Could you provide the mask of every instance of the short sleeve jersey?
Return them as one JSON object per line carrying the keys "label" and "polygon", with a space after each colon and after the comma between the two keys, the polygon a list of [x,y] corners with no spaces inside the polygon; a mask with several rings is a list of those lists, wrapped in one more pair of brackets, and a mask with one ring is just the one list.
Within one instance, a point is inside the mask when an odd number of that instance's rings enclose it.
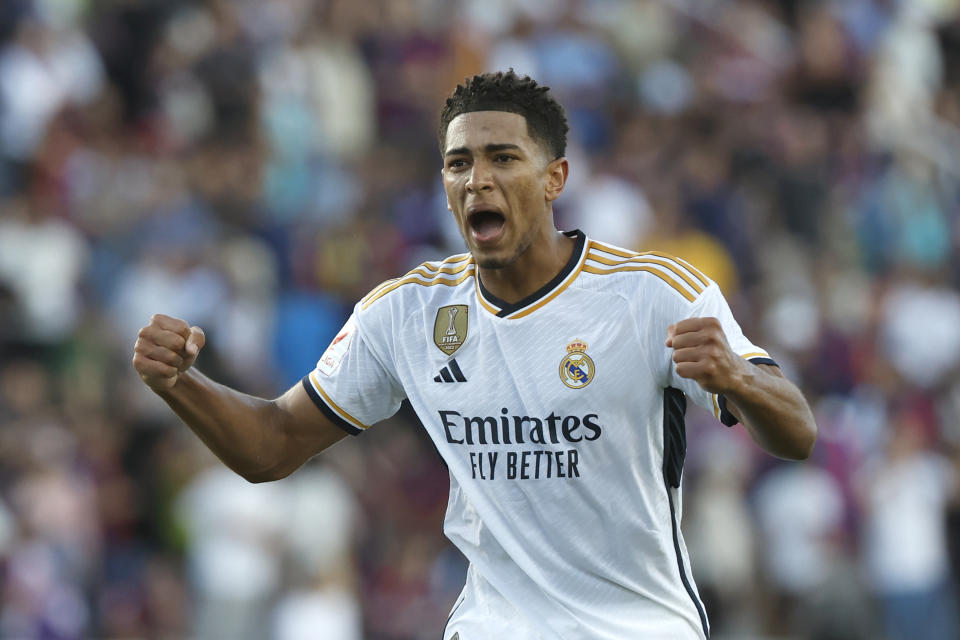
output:
{"label": "short sleeve jersey", "polygon": [[443,531],[471,562],[466,586],[448,622],[443,640],[494,638],[708,638],[708,621],[695,586],[679,525],[681,510],[680,484],[686,444],[683,418],[688,397],[729,425],[735,422],[721,399],[703,390],[696,382],[677,376],[665,341],[669,325],[687,317],[717,317],[734,352],[757,363],[773,363],[768,354],[745,338],[716,284],[686,262],[653,252],[637,253],[586,238],[579,231],[567,233],[576,243],[571,259],[554,279],[530,297],[512,305],[485,291],[469,253],[421,265],[402,277],[380,285],[357,304],[352,317],[302,384],[322,411],[348,432],[357,435],[395,412],[407,397],[449,468],[450,493]]}

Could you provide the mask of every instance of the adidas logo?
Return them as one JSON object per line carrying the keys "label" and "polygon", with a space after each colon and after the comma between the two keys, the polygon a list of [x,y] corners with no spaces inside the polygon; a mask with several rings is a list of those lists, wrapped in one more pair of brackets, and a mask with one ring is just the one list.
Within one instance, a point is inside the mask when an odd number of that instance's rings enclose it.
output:
{"label": "adidas logo", "polygon": [[434,382],[466,382],[467,380],[463,374],[455,358],[449,361],[447,366],[444,366],[440,371],[439,375],[434,377]]}

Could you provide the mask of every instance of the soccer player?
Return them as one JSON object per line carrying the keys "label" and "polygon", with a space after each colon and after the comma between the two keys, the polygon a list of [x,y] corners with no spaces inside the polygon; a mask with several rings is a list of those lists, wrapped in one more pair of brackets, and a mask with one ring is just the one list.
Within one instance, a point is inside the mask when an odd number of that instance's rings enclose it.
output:
{"label": "soccer player", "polygon": [[353,315],[304,380],[275,400],[257,399],[219,385],[191,368],[205,340],[201,328],[158,314],[139,332],[133,363],[140,376],[229,467],[254,483],[282,478],[347,434],[358,434],[395,413],[404,397],[409,400],[449,468],[451,486],[444,531],[470,561],[466,584],[447,623],[442,640],[708,638],[710,626],[695,586],[680,529],[680,488],[685,449],[684,414],[688,398],[711,411],[728,427],[741,422],[761,447],[783,458],[806,459],[817,434],[808,404],[765,352],[745,338],[716,284],[683,260],[654,253],[638,253],[554,227],[551,203],[562,194],[569,170],[565,155],[566,118],[546,87],[511,72],[475,76],[456,88],[442,110],[439,134],[446,198],[470,252],[426,264],[377,287],[356,304]]}

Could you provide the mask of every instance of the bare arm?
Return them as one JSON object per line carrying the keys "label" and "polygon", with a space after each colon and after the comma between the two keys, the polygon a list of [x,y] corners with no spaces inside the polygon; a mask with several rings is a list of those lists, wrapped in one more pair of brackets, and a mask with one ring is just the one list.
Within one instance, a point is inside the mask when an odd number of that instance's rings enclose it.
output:
{"label": "bare arm", "polygon": [[806,459],[810,454],[816,438],[817,428],[810,408],[797,387],[783,376],[778,367],[767,365],[755,365],[743,360],[746,369],[740,377],[738,389],[725,392],[728,410],[745,426],[755,442],[772,454],[789,459]]}
{"label": "bare arm", "polygon": [[811,410],[799,389],[782,375],[777,367],[753,364],[741,358],[729,347],[719,321],[714,318],[690,318],[668,328],[667,346],[673,348],[677,375],[695,380],[708,392],[725,395],[729,410],[744,424],[754,441],[771,454],[788,459],[800,460],[809,457],[817,435],[817,429]]}
{"label": "bare arm", "polygon": [[205,341],[202,330],[176,318],[156,314],[140,332],[134,350],[133,364],[140,376],[226,465],[252,483],[284,478],[298,468],[309,458],[343,438],[347,434],[320,412],[300,384],[273,401],[244,394],[213,381],[191,367]]}

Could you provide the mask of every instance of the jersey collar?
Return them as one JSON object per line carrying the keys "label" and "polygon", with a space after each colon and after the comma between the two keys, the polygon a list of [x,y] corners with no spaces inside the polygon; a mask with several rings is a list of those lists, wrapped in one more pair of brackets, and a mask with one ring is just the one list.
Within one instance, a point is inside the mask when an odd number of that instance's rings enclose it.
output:
{"label": "jersey collar", "polygon": [[497,297],[488,291],[481,282],[478,271],[476,278],[478,299],[483,307],[491,313],[499,317],[513,319],[524,317],[545,305],[556,297],[574,281],[581,270],[586,254],[586,235],[578,229],[570,232],[563,232],[566,236],[575,240],[575,246],[570,258],[561,270],[552,280],[532,294],[515,303],[509,303]]}

